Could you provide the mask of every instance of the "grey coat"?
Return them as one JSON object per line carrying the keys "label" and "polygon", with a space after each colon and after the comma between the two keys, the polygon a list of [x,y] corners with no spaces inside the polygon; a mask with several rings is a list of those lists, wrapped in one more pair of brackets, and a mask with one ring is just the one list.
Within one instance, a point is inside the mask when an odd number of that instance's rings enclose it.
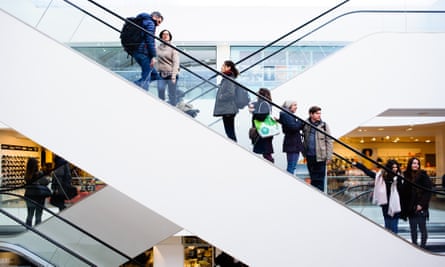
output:
{"label": "grey coat", "polygon": [[213,115],[215,116],[232,115],[238,113],[238,109],[235,102],[235,93],[236,85],[227,79],[223,78],[219,86],[216,96],[214,110]]}
{"label": "grey coat", "polygon": [[[316,130],[315,135],[315,139],[316,145],[315,143],[316,153],[316,160],[319,162],[333,159],[332,158],[333,150],[333,140],[320,132]],[[308,143],[311,127],[306,124],[303,128],[304,141],[303,144],[306,152],[308,148]],[[315,127],[325,132],[330,136],[330,127],[323,121]],[[311,125],[310,119],[307,120],[307,122]]]}

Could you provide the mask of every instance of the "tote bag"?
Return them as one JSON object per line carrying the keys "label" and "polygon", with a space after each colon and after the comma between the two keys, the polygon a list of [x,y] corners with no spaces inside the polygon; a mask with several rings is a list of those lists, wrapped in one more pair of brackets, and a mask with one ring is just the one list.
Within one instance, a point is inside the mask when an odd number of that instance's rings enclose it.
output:
{"label": "tote bag", "polygon": [[383,205],[388,203],[386,190],[386,186],[382,176],[382,172],[380,170],[376,175],[374,188],[373,195],[373,204],[379,205]]}
{"label": "tote bag", "polygon": [[254,120],[255,127],[257,131],[261,138],[271,137],[280,133],[280,129],[278,123],[269,115],[267,115],[266,119],[263,121]]}
{"label": "tote bag", "polygon": [[391,186],[390,197],[388,207],[388,215],[393,216],[397,213],[401,211],[400,197],[398,192],[397,189],[397,180],[394,180]]}

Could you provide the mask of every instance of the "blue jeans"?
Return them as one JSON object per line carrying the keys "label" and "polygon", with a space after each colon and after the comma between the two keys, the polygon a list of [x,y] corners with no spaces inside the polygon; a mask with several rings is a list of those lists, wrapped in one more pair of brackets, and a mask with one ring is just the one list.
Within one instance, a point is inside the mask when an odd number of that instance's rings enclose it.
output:
{"label": "blue jeans", "polygon": [[152,72],[153,68],[151,66],[151,59],[153,59],[145,54],[136,52],[132,55],[136,62],[140,65],[141,69],[141,78],[135,81],[134,83],[146,90],[148,91],[150,82],[151,82],[152,78]]}
{"label": "blue jeans", "polygon": [[295,171],[296,167],[299,157],[299,153],[292,152],[288,152],[287,155],[287,172],[291,173],[293,175]]}
{"label": "blue jeans", "polygon": [[326,161],[318,161],[316,160],[316,156],[308,156],[306,157],[307,161],[307,165],[311,180],[311,185],[317,188],[321,191],[324,192],[325,181],[326,171]]}
{"label": "blue jeans", "polygon": [[388,215],[388,204],[381,206],[384,219],[385,228],[391,231],[396,234],[398,233],[398,222],[400,217],[400,213],[397,213],[392,216]]}
{"label": "blue jeans", "polygon": [[163,100],[165,100],[165,90],[167,86],[168,88],[168,93],[169,103],[174,106],[176,106],[177,102],[176,89],[176,84],[178,80],[178,74],[176,77],[176,82],[171,81],[171,76],[167,76],[166,78],[160,77],[157,82],[158,97]]}

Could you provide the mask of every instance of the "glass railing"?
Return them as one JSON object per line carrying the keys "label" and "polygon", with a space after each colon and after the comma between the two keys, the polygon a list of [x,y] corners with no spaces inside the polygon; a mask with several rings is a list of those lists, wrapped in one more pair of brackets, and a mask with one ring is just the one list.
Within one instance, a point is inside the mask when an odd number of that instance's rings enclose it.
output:
{"label": "glass railing", "polygon": [[[130,257],[114,248],[65,219],[57,215],[58,209],[47,203],[43,206],[23,196],[22,190],[8,191],[3,189],[0,195],[1,200],[0,207],[0,211],[2,214],[0,226],[2,230],[2,242],[17,244],[32,252],[39,257],[56,266],[95,266],[99,264],[103,266],[112,266],[122,262],[129,261],[133,262]],[[36,210],[29,226],[27,207],[36,207]],[[37,209],[42,208],[41,222],[36,224]]]}
{"label": "glass railing", "polygon": [[[220,73],[213,68],[181,50],[182,63],[193,69],[195,80],[189,80],[178,86],[180,90],[194,95],[186,95],[183,101],[194,106],[188,108],[200,110],[195,119],[211,128],[222,135],[226,135],[221,122],[215,122],[214,111],[215,98],[218,96],[223,101],[225,96],[216,94],[215,85],[220,83],[220,78],[216,79],[214,75],[223,76],[228,94],[233,97],[236,86],[249,91],[251,100],[255,101],[257,97],[261,101],[266,100],[255,92],[257,88],[265,86],[269,88],[275,87],[272,83],[265,84],[270,78],[264,79],[273,68],[274,77],[287,76],[276,85],[296,76],[299,72],[275,69],[275,67],[294,61],[297,69],[304,70],[310,65],[319,62],[323,55],[327,55],[336,50],[324,51],[320,48],[318,54],[310,54],[304,53],[301,45],[297,45],[296,42],[323,42],[327,40],[341,44],[340,47],[374,33],[393,31],[402,32],[431,31],[431,27],[424,28],[421,26],[432,20],[439,22],[444,19],[443,12],[430,12],[426,11],[412,12],[408,10],[401,11],[356,11],[338,10],[310,27],[292,34],[282,40],[274,47],[264,49],[261,53],[239,64],[239,68],[242,73],[240,77],[236,80]],[[42,10],[32,15],[33,20],[28,19],[33,26],[61,42],[71,46],[76,43],[86,39],[90,40],[101,49],[106,50],[111,47],[103,45],[104,42],[119,44],[119,30],[122,26],[122,21],[118,18],[104,24],[105,19],[97,19],[63,1],[52,1]],[[132,81],[136,78],[130,74],[138,69],[137,65],[131,65],[130,60],[123,51],[119,52],[114,48],[114,53],[106,54],[107,58],[98,62],[106,61],[111,64],[103,64],[113,71],[117,65],[122,76]],[[325,187],[328,192],[333,194],[348,181],[353,185],[359,178],[368,183],[371,179],[362,177],[358,178],[353,175],[345,175],[342,182],[339,175],[333,178],[329,176]],[[339,151],[333,151],[341,155],[347,154],[362,158],[372,164],[377,164],[374,160],[364,155],[357,150],[331,136],[324,137],[331,139],[340,147]],[[248,125],[243,128],[237,128],[238,135],[247,135],[245,129],[250,127],[252,116],[243,108],[236,117]],[[271,108],[293,115],[279,105],[269,102]],[[252,148],[250,141],[244,142],[237,141],[250,151]],[[156,83],[152,82],[149,92],[155,94],[156,90]],[[67,24],[58,17],[72,17]],[[444,28],[437,26],[432,31],[442,32]],[[199,93],[191,89],[195,86],[199,86]],[[443,203],[437,207],[441,212],[444,208]],[[252,79],[246,77],[258,77],[248,82],[242,79]],[[18,17],[25,14],[10,12]],[[348,192],[365,191],[359,188]],[[437,191],[434,195],[443,195]],[[7,8],[1,7],[6,11],[11,12]],[[344,32],[345,28],[352,29]],[[355,25],[360,25],[357,30]],[[248,84],[249,88],[243,85]],[[323,131],[319,132],[324,135]]]}
{"label": "glass railing", "polygon": [[[1,226],[3,235],[8,234],[8,232],[12,231],[11,237],[2,238],[2,242],[6,242],[14,244],[18,244],[24,249],[31,252],[37,259],[40,258],[55,266],[94,266],[96,265],[86,259],[45,235],[34,229],[27,230],[22,220],[17,217],[21,214],[13,214],[18,212],[16,210],[5,208],[0,208],[0,219],[2,222]],[[11,230],[14,229],[23,229],[22,234],[17,234],[17,230]],[[30,257],[27,261],[37,261]]]}

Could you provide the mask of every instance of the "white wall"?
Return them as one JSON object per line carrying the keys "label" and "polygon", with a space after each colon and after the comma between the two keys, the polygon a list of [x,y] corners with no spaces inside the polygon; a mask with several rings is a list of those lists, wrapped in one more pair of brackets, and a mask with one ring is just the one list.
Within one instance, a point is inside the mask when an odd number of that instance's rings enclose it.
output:
{"label": "white wall", "polygon": [[[62,155],[75,164],[181,227],[229,253],[251,266],[293,266],[296,262],[303,266],[339,266],[345,264],[345,254],[340,251],[348,251],[347,262],[370,266],[397,264],[415,267],[420,263],[431,266],[443,265],[443,258],[424,253],[378,226],[272,165],[253,156],[242,148],[166,104],[154,98],[89,60],[2,14],[0,21],[8,30],[22,34],[11,35],[10,42],[2,43],[0,55],[4,63],[1,67],[0,120],[40,144]],[[35,118],[49,118],[52,123],[43,123]],[[196,210],[206,212],[197,219]],[[27,49],[29,44],[32,39],[33,49]],[[13,100],[20,100],[20,109]],[[20,51],[20,57],[10,51]],[[347,114],[337,113],[342,119]],[[429,43],[438,40],[424,39]],[[276,253],[271,256],[271,246]]]}
{"label": "white wall", "polygon": [[[168,29],[174,34],[174,41],[177,45],[186,44],[201,45],[205,44],[250,43],[267,43],[314,18],[343,1],[338,0],[320,1],[295,1],[291,3],[283,0],[277,1],[204,1],[190,1],[182,2],[177,0],[161,1],[134,0],[130,1],[125,0],[103,1],[98,2],[123,17],[133,16],[141,12],[161,11],[165,19],[158,30]],[[42,29],[48,30],[62,42],[77,42],[81,43],[90,42],[112,42],[119,43],[119,34],[101,25],[93,19],[86,18],[82,12],[73,10],[60,0],[51,2],[54,8],[49,9],[42,20],[41,16],[46,12],[45,8],[48,1],[40,1],[23,0],[12,5],[6,0],[1,0],[0,7],[14,14],[26,14],[26,21],[32,25],[38,25]],[[357,1],[351,0],[336,11],[318,21],[323,22],[347,11],[361,9],[442,9],[445,5],[444,1],[422,0],[408,0],[386,1],[382,0],[368,1]],[[341,41],[364,28],[375,27],[364,20],[353,24],[347,24],[347,30],[342,26],[332,34],[333,29],[316,38],[326,41]],[[71,0],[71,2],[85,9],[89,12],[109,23],[118,29],[122,28],[122,21],[108,14],[86,0]],[[64,27],[51,22],[55,20],[63,21]],[[416,24],[431,23],[427,21],[417,21]],[[407,25],[403,20],[402,28]]]}

